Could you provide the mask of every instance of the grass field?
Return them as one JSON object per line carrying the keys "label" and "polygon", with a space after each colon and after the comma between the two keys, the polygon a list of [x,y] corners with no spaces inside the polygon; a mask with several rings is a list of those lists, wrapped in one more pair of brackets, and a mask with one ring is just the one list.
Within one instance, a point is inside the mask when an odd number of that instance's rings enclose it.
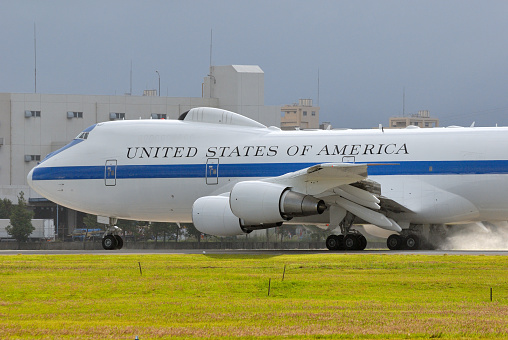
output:
{"label": "grass field", "polygon": [[[131,255],[101,256],[97,255],[43,256],[32,255],[1,256],[0,339],[120,339],[203,338],[284,338],[288,339],[377,338],[508,338],[508,260],[501,256],[347,255],[342,254],[320,255],[255,256],[201,255]],[[493,288],[493,302],[490,301],[490,288]]]}

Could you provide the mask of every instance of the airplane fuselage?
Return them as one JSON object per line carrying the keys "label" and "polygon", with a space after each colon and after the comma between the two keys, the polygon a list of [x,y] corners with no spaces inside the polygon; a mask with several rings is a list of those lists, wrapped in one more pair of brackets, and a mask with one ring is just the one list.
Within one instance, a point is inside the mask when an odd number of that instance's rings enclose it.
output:
{"label": "airplane fuselage", "polygon": [[[320,163],[368,163],[368,178],[381,184],[381,195],[406,207],[411,212],[401,212],[398,219],[410,223],[452,223],[464,221],[508,220],[508,128],[476,128],[388,129],[309,131],[282,131],[276,128],[269,128],[168,120],[141,120],[99,123],[87,132],[87,139],[75,139],[70,146],[46,159],[30,173],[29,182],[34,189],[50,200],[67,207],[92,214],[137,220],[190,222],[192,205],[199,197],[227,193],[240,181],[279,176]],[[316,216],[305,220],[321,222],[328,217]]]}

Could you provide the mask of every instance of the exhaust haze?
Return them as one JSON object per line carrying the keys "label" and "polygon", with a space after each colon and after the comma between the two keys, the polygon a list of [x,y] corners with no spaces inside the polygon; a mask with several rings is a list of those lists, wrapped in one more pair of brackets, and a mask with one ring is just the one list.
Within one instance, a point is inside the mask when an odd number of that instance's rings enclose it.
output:
{"label": "exhaust haze", "polygon": [[448,236],[439,247],[439,249],[446,250],[508,250],[508,222],[497,222],[493,223],[487,222],[478,222],[465,225],[452,226],[448,232]]}

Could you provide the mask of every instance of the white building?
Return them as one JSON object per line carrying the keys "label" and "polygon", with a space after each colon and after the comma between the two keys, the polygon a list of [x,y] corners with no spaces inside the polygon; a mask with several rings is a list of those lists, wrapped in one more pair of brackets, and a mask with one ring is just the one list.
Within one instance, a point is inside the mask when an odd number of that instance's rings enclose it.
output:
{"label": "white building", "polygon": [[[259,66],[235,66],[214,66],[202,85],[202,97],[175,98],[171,97],[145,96],[64,95],[29,93],[24,94],[10,93],[0,93],[0,199],[7,198],[16,203],[19,192],[24,191],[26,200],[35,207],[36,218],[56,218],[56,206],[41,197],[27,186],[26,176],[32,168],[49,153],[64,146],[86,128],[98,122],[119,119],[148,119],[152,118],[177,119],[181,113],[195,107],[205,106],[221,108],[242,114],[269,126],[280,126],[280,106],[264,106],[264,74]],[[59,214],[59,223],[68,234],[76,227],[81,227],[82,216],[76,212],[60,207]]]}

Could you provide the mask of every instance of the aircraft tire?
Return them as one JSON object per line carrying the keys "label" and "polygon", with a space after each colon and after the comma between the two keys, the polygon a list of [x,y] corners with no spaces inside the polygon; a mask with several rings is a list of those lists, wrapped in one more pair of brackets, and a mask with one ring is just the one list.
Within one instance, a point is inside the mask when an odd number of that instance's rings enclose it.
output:
{"label": "aircraft tire", "polygon": [[344,249],[348,251],[353,250],[359,250],[359,240],[356,234],[349,234],[344,237]]}
{"label": "aircraft tire", "polygon": [[117,248],[117,241],[114,235],[106,235],[102,240],[102,245],[105,250],[113,250]]}
{"label": "aircraft tire", "polygon": [[331,235],[327,237],[326,242],[326,246],[328,250],[339,250],[340,248],[340,240],[338,235]]}
{"label": "aircraft tire", "polygon": [[404,248],[408,250],[416,250],[420,249],[420,241],[419,237],[413,234],[411,234],[404,238]]}
{"label": "aircraft tire", "polygon": [[367,240],[364,235],[360,234],[359,236],[358,234],[358,239],[359,243],[358,250],[365,250],[365,249],[367,245]]}
{"label": "aircraft tire", "polygon": [[114,235],[115,238],[117,242],[117,245],[116,249],[122,249],[124,243],[122,238],[118,235]]}
{"label": "aircraft tire", "polygon": [[337,235],[339,242],[339,246],[337,250],[343,250],[345,249],[344,244],[344,235],[340,234],[342,235]]}
{"label": "aircraft tire", "polygon": [[387,240],[387,247],[391,250],[399,250],[402,248],[403,240],[401,236],[397,234],[393,234],[389,236]]}

